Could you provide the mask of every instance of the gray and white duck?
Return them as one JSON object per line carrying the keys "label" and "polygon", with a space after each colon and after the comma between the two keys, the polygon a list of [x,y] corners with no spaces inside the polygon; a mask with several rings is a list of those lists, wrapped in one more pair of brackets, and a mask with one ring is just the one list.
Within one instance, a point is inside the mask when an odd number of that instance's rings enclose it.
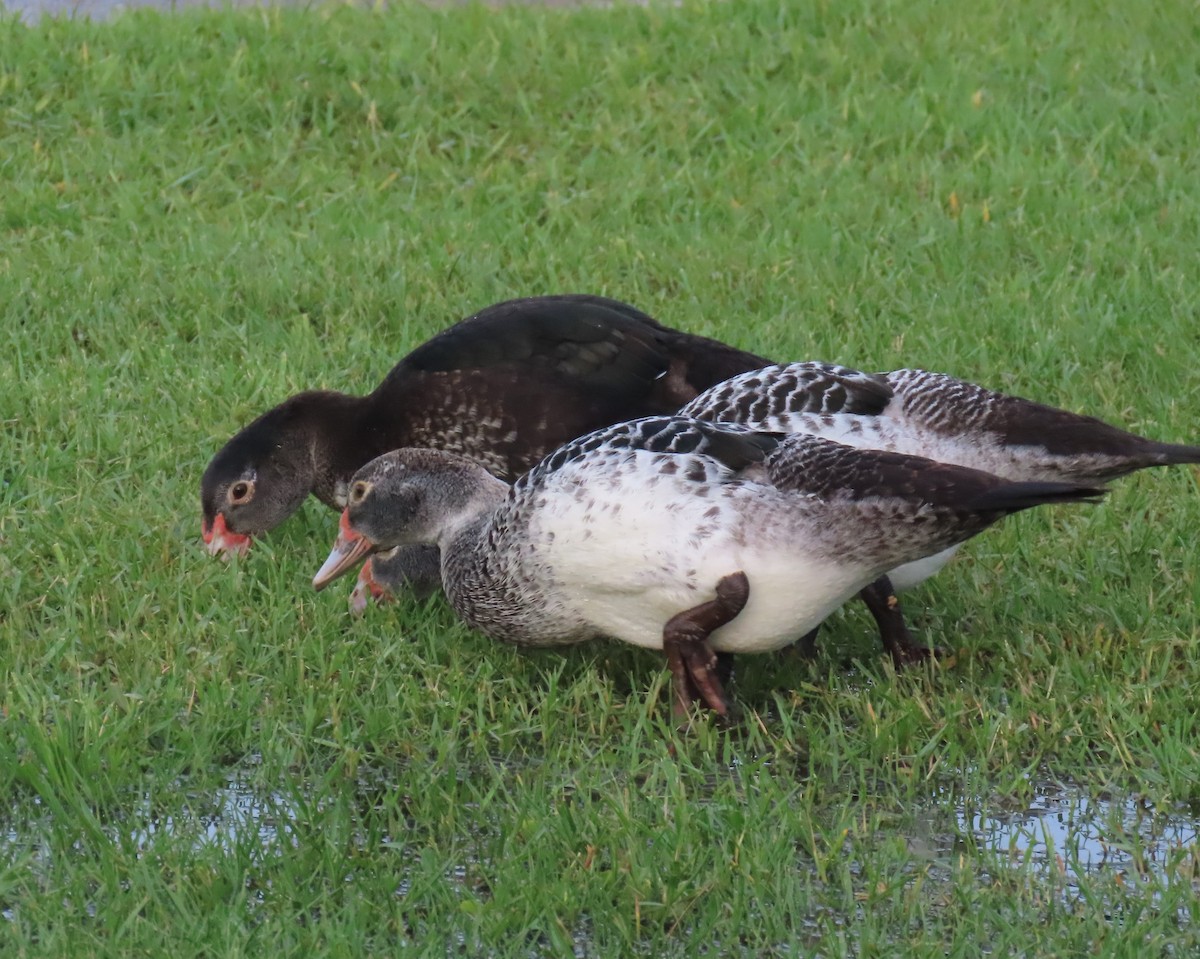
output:
{"label": "gray and white duck", "polygon": [[[261,415],[227,442],[210,461],[201,480],[203,542],[214,556],[247,552],[253,539],[284,522],[311,494],[330,507],[342,509],[349,478],[360,466],[386,451],[407,446],[439,448],[471,455],[502,479],[514,480],[562,443],[600,427],[641,416],[672,412],[703,390],[739,372],[763,366],[768,360],[712,339],[668,328],[630,305],[597,295],[558,295],[518,299],[495,304],[441,332],[400,360],[374,392],[362,397],[324,390],[300,393]],[[437,569],[437,556],[406,551],[387,560],[386,582],[428,589],[428,571]],[[352,602],[387,591],[367,574]]]}
{"label": "gray and white duck", "polygon": [[[814,435],[859,448],[898,452],[980,470],[1014,481],[1051,481],[1097,486],[1146,467],[1200,463],[1200,446],[1163,443],[1133,434],[1100,420],[990,390],[945,374],[911,368],[876,374],[819,362],[797,362],[742,373],[708,390],[684,406],[679,413],[707,421],[739,424],[762,430]],[[956,543],[933,555],[892,568],[885,578],[869,585],[862,596],[877,621],[885,646],[898,664],[932,653],[909,634],[895,594],[919,584],[942,568],[958,548]],[[811,649],[816,632],[804,638]]]}
{"label": "gray and white duck", "polygon": [[440,551],[442,587],[461,618],[492,638],[525,646],[566,645],[604,636],[664,651],[672,674],[675,711],[684,712],[698,699],[722,716],[728,710],[716,654],[771,651],[794,641],[886,571],[960,543],[1010,513],[1041,504],[1094,499],[1102,491],[1075,483],[1014,483],[983,472],[900,454],[856,449],[809,435],[760,432],[683,417],[651,417],[599,430],[560,447],[511,487],[468,458],[444,451],[402,449],[377,458],[353,475],[336,545],[313,582],[320,589],[372,553],[404,545],[436,544]]}

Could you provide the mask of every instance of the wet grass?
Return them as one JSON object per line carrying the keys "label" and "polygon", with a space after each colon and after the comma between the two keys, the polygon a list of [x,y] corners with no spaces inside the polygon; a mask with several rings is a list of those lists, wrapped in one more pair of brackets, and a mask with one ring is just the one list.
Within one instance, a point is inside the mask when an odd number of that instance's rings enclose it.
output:
{"label": "wet grass", "polygon": [[[784,657],[744,662],[736,691],[742,716],[732,729],[672,730],[657,657],[612,646],[526,655],[471,635],[438,599],[348,618],[341,596],[307,587],[334,534],[334,516],[313,504],[235,565],[215,564],[199,549],[198,477],[212,451],[259,410],[304,387],[367,391],[408,348],[460,316],[508,296],[561,291],[609,292],[681,326],[781,358],[823,358],[875,369],[917,364],[1104,417],[1166,440],[1200,437],[1195,239],[1200,233],[1200,37],[1188,5],[874,3],[825,6],[741,2],[674,9],[208,12],[0,29],[0,809],[0,950],[6,955],[974,956],[1192,955],[1200,941],[1194,825],[1198,818],[1197,473],[1183,469],[1124,480],[1102,506],[1021,516],[976,541],[941,577],[907,600],[916,626],[960,654],[934,674],[892,675],[857,608],[834,617],[815,664]],[[1060,779],[1104,814],[1062,839],[1009,830]]]}

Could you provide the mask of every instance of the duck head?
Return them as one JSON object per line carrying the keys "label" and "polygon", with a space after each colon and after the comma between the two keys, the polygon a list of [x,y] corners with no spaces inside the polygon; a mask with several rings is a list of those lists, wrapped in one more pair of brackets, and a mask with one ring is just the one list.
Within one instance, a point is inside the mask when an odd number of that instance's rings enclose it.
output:
{"label": "duck head", "polygon": [[[447,533],[494,507],[507,492],[508,486],[471,458],[438,450],[409,448],[393,451],[376,458],[354,474],[349,486],[346,509],[342,512],[338,536],[330,555],[314,577],[313,586],[319,590],[358,565],[365,557],[400,547],[437,545]],[[410,570],[402,578],[414,578]]]}
{"label": "duck head", "polygon": [[245,554],[249,550],[252,537],[269,531],[295,512],[313,489],[316,481],[315,458],[319,453],[309,435],[326,393],[300,394],[264,414],[231,438],[209,463],[201,479],[202,535],[207,551],[213,555]]}
{"label": "duck head", "polygon": [[245,438],[244,430],[216,456],[204,473],[201,484],[202,534],[206,548],[211,555],[226,557],[231,554],[243,555],[249,550],[252,537],[267,532],[295,512],[311,490],[311,463],[283,447],[259,442],[240,444],[234,441]]}
{"label": "duck head", "polygon": [[401,594],[424,600],[441,588],[440,550],[432,545],[414,546],[398,546],[386,551],[373,552],[361,566],[356,585],[350,596],[349,604],[352,614],[361,616],[372,601],[379,605],[391,603]]}

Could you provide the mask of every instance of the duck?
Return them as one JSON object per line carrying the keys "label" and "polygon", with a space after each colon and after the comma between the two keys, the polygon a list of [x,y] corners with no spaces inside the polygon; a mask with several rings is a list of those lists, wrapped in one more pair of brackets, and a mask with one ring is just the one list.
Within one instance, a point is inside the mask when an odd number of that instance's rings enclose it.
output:
{"label": "duck", "polygon": [[442,450],[402,448],[372,460],[353,475],[337,541],[312,583],[319,590],[369,556],[402,545],[437,545],[443,589],[452,607],[469,625],[493,639],[528,647],[570,645],[605,637],[664,652],[671,675],[674,713],[687,715],[698,702],[723,717],[730,711],[721,676],[721,655],[770,652],[792,642],[889,569],[937,553],[980,532],[1010,513],[1043,504],[1097,499],[1103,490],[1074,483],[1011,482],[980,471],[898,453],[859,449],[804,433],[768,432],[681,416],[642,418],[600,429],[561,446],[511,486],[468,457]]}
{"label": "duck", "polygon": [[360,569],[348,603],[351,614],[357,617],[364,615],[372,603],[382,606],[390,604],[402,593],[415,600],[424,600],[440,589],[440,557],[436,546],[399,547],[376,553],[365,560]]}
{"label": "duck", "polygon": [[[565,294],[521,298],[494,304],[439,333],[401,359],[373,392],[363,397],[325,390],[301,392],[262,414],[236,434],[213,456],[201,478],[202,538],[209,553],[226,558],[249,551],[252,540],[283,523],[311,494],[330,508],[342,509],[350,476],[364,463],[393,448],[412,446],[440,448],[473,456],[499,477],[511,482],[564,442],[602,426],[641,416],[672,412],[705,389],[739,372],[771,362],[713,339],[669,328],[629,304],[597,295]],[[433,587],[423,579],[437,564],[407,551],[388,559],[389,585]],[[385,589],[369,579],[352,595],[352,605]]]}
{"label": "duck", "polygon": [[[1131,433],[1098,419],[991,390],[943,373],[908,368],[874,374],[834,364],[810,361],[778,364],[738,374],[695,397],[678,412],[704,421],[740,424],[757,429],[818,436],[858,448],[899,452],[984,471],[1014,481],[1068,482],[1096,486],[1149,467],[1200,463],[1200,446],[1161,442]],[[877,622],[885,646],[897,666],[934,655],[941,651],[918,642],[908,630],[896,593],[911,589],[939,571],[953,556],[960,543],[934,554],[894,568],[863,591],[862,598]],[[815,649],[815,632],[804,637],[801,646],[810,653]]]}

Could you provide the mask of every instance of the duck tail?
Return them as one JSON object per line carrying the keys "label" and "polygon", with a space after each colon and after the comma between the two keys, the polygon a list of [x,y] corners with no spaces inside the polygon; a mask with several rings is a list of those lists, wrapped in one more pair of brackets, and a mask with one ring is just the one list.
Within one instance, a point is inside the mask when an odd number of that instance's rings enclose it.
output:
{"label": "duck tail", "polygon": [[1104,496],[1107,490],[1101,487],[1055,482],[1012,482],[994,487],[974,498],[969,505],[972,509],[984,512],[1014,513],[1040,505],[1062,502],[1096,502]]}
{"label": "duck tail", "polygon": [[1151,461],[1149,465],[1172,465],[1195,464],[1200,463],[1200,446],[1153,442],[1148,452]]}

